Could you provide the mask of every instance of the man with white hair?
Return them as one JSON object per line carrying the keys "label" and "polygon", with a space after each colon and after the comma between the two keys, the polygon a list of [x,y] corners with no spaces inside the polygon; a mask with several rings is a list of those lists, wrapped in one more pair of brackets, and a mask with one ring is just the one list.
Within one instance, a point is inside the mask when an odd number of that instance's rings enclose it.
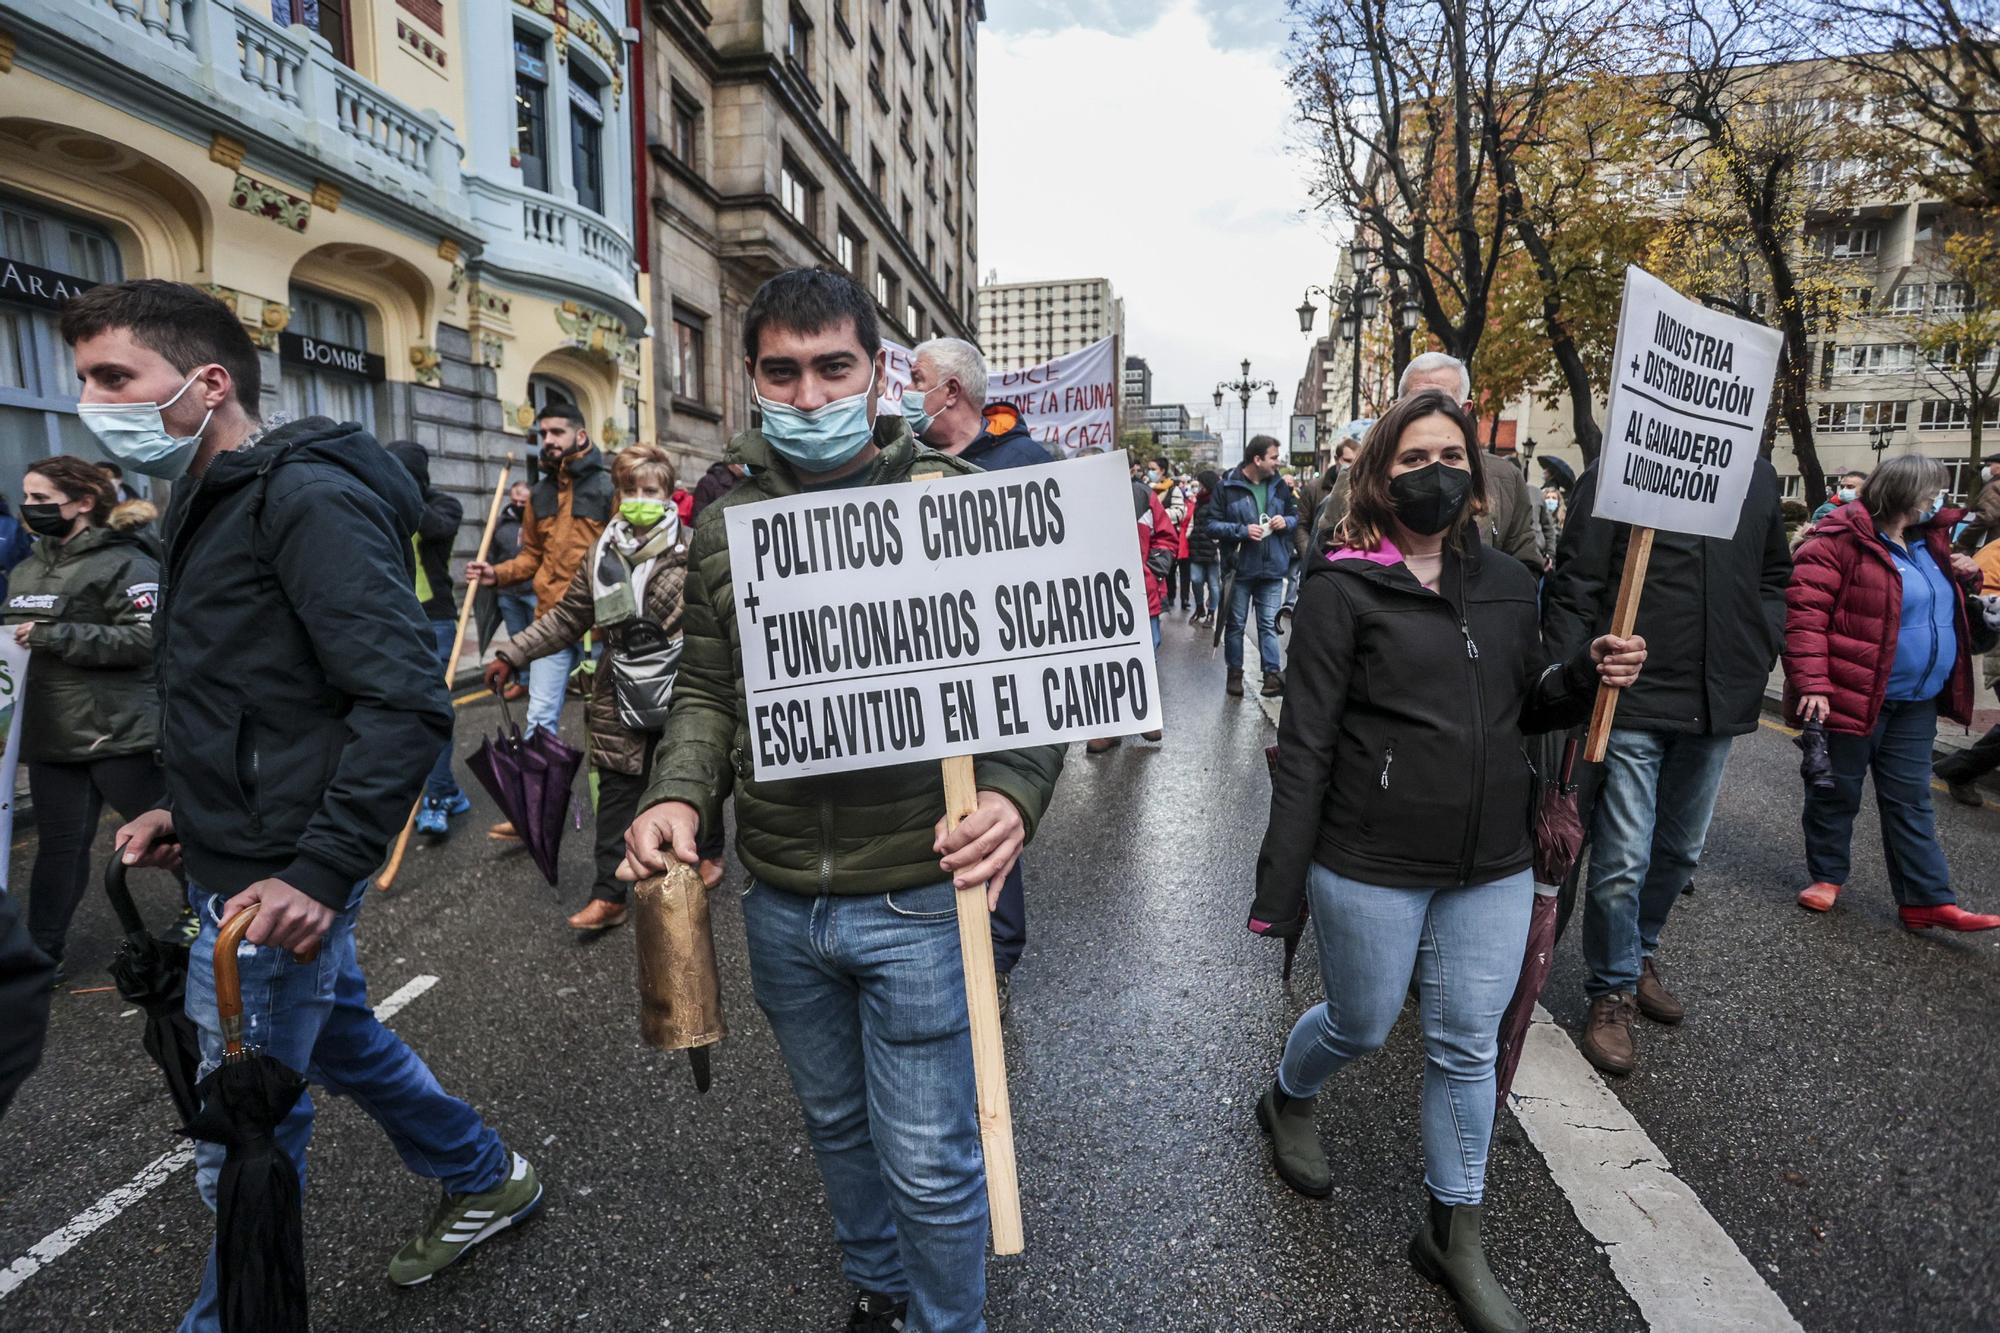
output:
{"label": "man with white hair", "polygon": [[[1539,575],[1554,552],[1541,549],[1536,518],[1541,501],[1519,469],[1510,463],[1505,467],[1489,466],[1485,469],[1487,509],[1481,535],[1488,544],[1513,556]],[[1479,415],[1472,399],[1469,369],[1461,359],[1435,350],[1415,356],[1404,369],[1398,383],[1398,400],[1426,389],[1438,389],[1452,396],[1475,421]],[[1342,544],[1336,530],[1347,508],[1348,480],[1344,472],[1336,481],[1313,524],[1323,550]]]}
{"label": "man with white hair", "polygon": [[[1054,461],[1029,433],[1018,412],[1001,421],[990,421],[984,413],[988,371],[980,352],[971,343],[955,338],[936,338],[918,345],[914,353],[910,388],[903,394],[903,414],[912,432],[933,449],[956,456],[986,471],[1044,464]],[[992,917],[994,953],[1002,1016],[1010,1005],[1011,972],[1025,948],[1026,937],[1023,866],[1018,858],[1006,879]]]}
{"label": "man with white hair", "polygon": [[985,411],[988,374],[984,360],[974,344],[955,338],[937,338],[922,343],[914,350],[911,386],[903,395],[903,413],[913,433],[933,449],[957,456],[987,471],[1044,464],[1054,461],[1043,447],[1035,441],[1017,411],[1003,424],[989,419]]}

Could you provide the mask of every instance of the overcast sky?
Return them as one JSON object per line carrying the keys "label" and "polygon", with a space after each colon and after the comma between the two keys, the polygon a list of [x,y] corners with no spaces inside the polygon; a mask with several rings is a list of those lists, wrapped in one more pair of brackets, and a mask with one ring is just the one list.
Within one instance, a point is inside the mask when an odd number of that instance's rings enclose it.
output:
{"label": "overcast sky", "polygon": [[979,51],[979,277],[997,269],[1000,282],[1106,276],[1126,303],[1127,352],[1147,358],[1155,376],[1154,401],[1181,401],[1237,434],[1238,404],[1214,411],[1211,395],[1217,379],[1237,378],[1242,358],[1252,360],[1252,377],[1277,382],[1280,403],[1271,409],[1261,392],[1253,402],[1249,428],[1280,435],[1309,349],[1294,312],[1306,285],[1330,283],[1338,248],[1325,221],[1306,218],[1302,165],[1288,150],[1292,105],[1284,80],[1284,0],[993,0]]}

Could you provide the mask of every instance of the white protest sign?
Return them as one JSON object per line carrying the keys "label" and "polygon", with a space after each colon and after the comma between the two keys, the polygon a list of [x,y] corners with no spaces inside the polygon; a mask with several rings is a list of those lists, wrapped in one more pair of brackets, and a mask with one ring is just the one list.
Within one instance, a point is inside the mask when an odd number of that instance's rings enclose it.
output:
{"label": "white protest sign", "polygon": [[1714,311],[1682,296],[1637,267],[1627,267],[1594,511],[1597,516],[1649,528],[1721,538],[1733,537],[1756,458],[1782,341],[1779,331]]}
{"label": "white protest sign", "polygon": [[1148,731],[1160,727],[1161,706],[1127,463],[1121,453],[1057,464],[861,489],[835,489],[733,507],[726,512],[751,755],[760,782]]}
{"label": "white protest sign", "polygon": [[886,354],[884,371],[878,389],[878,411],[892,415],[903,415],[902,395],[911,385],[914,356],[913,350],[884,338],[881,343]]}
{"label": "white protest sign", "polygon": [[[1031,367],[989,371],[987,403],[1006,402],[1018,407],[1032,436],[1055,456],[1074,457],[1081,454],[1108,452],[1116,446],[1116,411],[1118,379],[1111,337]],[[885,340],[887,369],[879,389],[881,411],[901,415],[901,391],[909,385],[912,350]]]}
{"label": "white protest sign", "polygon": [[[10,634],[0,634],[0,744],[5,746],[0,752],[0,847],[11,846],[14,817],[24,693],[31,650],[16,643]],[[8,870],[5,858],[0,860],[0,893],[8,889]]]}

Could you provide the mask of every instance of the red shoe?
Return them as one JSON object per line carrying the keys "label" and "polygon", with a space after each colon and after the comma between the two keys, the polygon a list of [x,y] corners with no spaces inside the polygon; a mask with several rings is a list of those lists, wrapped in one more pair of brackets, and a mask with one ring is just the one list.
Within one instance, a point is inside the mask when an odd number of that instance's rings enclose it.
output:
{"label": "red shoe", "polygon": [[1824,882],[1815,882],[1799,893],[1797,901],[1802,908],[1823,913],[1829,911],[1833,906],[1842,886]]}
{"label": "red shoe", "polygon": [[2000,928],[2000,915],[1970,913],[1953,903],[1926,907],[1902,907],[1898,909],[1900,919],[1905,928],[1914,931],[1936,926],[1955,931],[1970,932]]}

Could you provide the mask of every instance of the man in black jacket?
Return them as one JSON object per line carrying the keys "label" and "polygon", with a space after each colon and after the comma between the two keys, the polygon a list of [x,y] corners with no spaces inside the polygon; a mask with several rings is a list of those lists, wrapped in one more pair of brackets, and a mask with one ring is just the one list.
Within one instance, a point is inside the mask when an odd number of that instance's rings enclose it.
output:
{"label": "man in black jacket", "polygon": [[[459,644],[449,559],[464,514],[460,501],[430,482],[427,451],[415,442],[401,441],[388,444],[387,451],[407,470],[419,488],[423,506],[416,533],[416,596],[431,624],[442,678],[452,664]],[[416,815],[416,830],[438,841],[449,837],[449,818],[468,813],[473,806],[453,777],[454,746],[449,733],[425,784],[422,801]]]}
{"label": "man in black jacket", "polygon": [[[1678,1023],[1685,1006],[1664,986],[1653,960],[1667,916],[1700,859],[1732,739],[1755,730],[1768,680],[1782,646],[1786,588],[1791,570],[1775,471],[1759,458],[1731,540],[1656,531],[1635,631],[1652,647],[1643,675],[1620,696],[1599,790],[1590,817],[1591,854],[1583,923],[1590,1015],[1581,1050],[1599,1070],[1626,1075],[1637,1064],[1631,1029],[1635,1011],[1659,1023]],[[1631,529],[1593,513],[1599,470],[1593,465],[1578,482],[1544,599],[1543,629],[1551,656],[1565,658],[1607,630],[1614,610]]]}
{"label": "man in black jacket", "polygon": [[[239,960],[246,1038],[278,1060],[351,1097],[380,1122],[410,1169],[440,1181],[446,1194],[427,1228],[390,1261],[392,1282],[422,1283],[472,1245],[529,1214],[541,1199],[534,1173],[466,1103],[445,1094],[421,1059],[374,1017],[355,955],[354,926],[370,875],[407,814],[429,760],[448,735],[450,706],[423,611],[415,596],[412,540],[423,506],[412,478],[360,428],[315,417],[265,431],[258,419],[257,352],[230,310],[193,286],[141,279],[96,287],[66,306],[60,324],[83,384],[80,414],[112,457],[177,485],[167,517],[166,594],[154,620],[168,803],[117,832],[126,865],[185,866],[202,930],[191,951],[186,1010],[201,1032],[203,1074],[220,1065],[223,1047],[211,958],[222,921],[256,907]],[[278,1127],[276,1140],[301,1172],[315,1110],[306,1095]],[[213,1256],[183,1330],[219,1329]],[[224,1148],[205,1141],[196,1147],[200,1191],[212,1207]]]}

